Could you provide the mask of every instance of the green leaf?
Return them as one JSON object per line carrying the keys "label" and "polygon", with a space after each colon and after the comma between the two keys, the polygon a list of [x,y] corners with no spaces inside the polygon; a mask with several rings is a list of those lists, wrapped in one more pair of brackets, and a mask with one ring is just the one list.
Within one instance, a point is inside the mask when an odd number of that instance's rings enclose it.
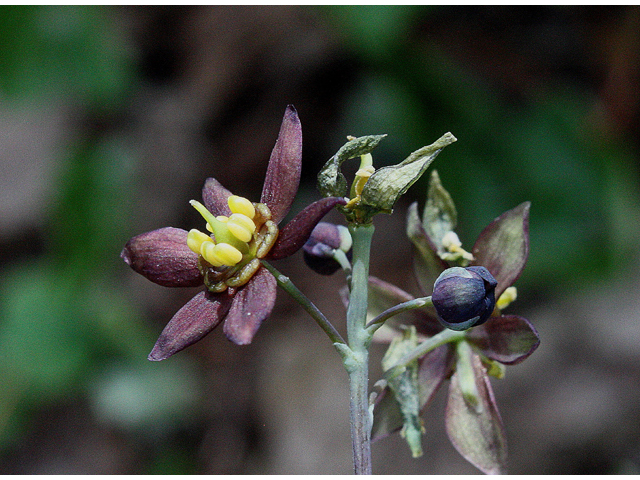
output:
{"label": "green leaf", "polygon": [[[423,430],[420,415],[420,403],[418,383],[418,363],[417,359],[407,364],[403,372],[388,379],[388,384],[399,405],[403,423],[401,434],[407,442],[414,458],[422,456],[422,447],[421,443]],[[395,339],[390,345],[382,360],[383,369],[387,370],[394,366],[404,355],[415,348],[418,344],[416,329],[412,326],[404,331],[402,336]]]}
{"label": "green leaf", "polygon": [[442,238],[449,232],[455,229],[457,222],[457,212],[453,201],[450,195],[443,187],[438,174],[436,170],[432,170],[429,186],[427,201],[423,213],[422,224],[426,232],[436,245],[439,251],[442,249]]}
{"label": "green leaf", "polygon": [[349,159],[370,153],[386,135],[372,135],[351,139],[339,149],[337,153],[329,159],[318,174],[318,188],[321,194],[326,197],[336,196],[343,197],[347,195],[347,182],[344,176],[340,171],[341,164],[345,161]]}
{"label": "green leaf", "polygon": [[456,141],[456,139],[451,133],[447,133],[432,144],[424,147],[412,153],[409,157],[399,164],[382,168],[376,171],[369,179],[365,185],[361,197],[361,204],[373,212],[391,213],[396,202],[420,177],[444,147]]}

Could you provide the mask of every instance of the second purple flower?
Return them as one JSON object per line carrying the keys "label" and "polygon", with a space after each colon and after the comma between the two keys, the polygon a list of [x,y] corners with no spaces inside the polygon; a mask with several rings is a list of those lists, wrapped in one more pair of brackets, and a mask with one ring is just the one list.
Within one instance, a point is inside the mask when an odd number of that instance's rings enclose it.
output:
{"label": "second purple flower", "polygon": [[302,153],[302,136],[300,120],[292,105],[286,109],[277,141],[271,155],[261,196],[260,202],[254,203],[245,198],[234,195],[213,178],[207,179],[202,192],[202,203],[194,200],[190,202],[204,218],[207,233],[194,229],[188,232],[178,228],[166,227],[136,236],[125,245],[121,256],[132,269],[157,284],[170,287],[191,287],[202,285],[206,287],[179,310],[165,327],[149,356],[150,360],[162,360],[200,340],[222,322],[225,335],[235,344],[249,344],[262,323],[270,314],[275,303],[277,284],[275,277],[261,266],[261,259],[280,259],[291,255],[303,246],[317,223],[336,205],[345,203],[344,198],[328,197],[309,205],[280,230],[278,225],[287,214],[297,193],[300,177]]}

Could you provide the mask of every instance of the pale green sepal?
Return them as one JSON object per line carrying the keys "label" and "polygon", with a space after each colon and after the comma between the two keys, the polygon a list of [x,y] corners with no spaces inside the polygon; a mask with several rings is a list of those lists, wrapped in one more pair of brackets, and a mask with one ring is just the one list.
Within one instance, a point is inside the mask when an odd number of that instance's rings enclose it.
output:
{"label": "pale green sepal", "polygon": [[[411,451],[414,458],[422,456],[422,437],[423,431],[422,422],[419,415],[420,409],[418,378],[418,359],[408,363],[402,371],[396,375],[387,377],[388,385],[400,407],[403,425],[401,432]],[[418,340],[415,327],[411,326],[404,331],[401,337],[394,339],[382,360],[382,366],[384,370],[390,369],[408,353],[416,348],[418,344]]]}
{"label": "pale green sepal", "polygon": [[442,239],[449,232],[454,231],[457,223],[457,212],[453,201],[450,195],[443,187],[438,174],[436,170],[432,170],[428,191],[428,196],[423,213],[422,224],[425,230],[437,247],[438,251],[443,250]]}
{"label": "pale green sepal", "polygon": [[340,167],[343,162],[349,159],[370,153],[386,135],[370,135],[349,140],[346,144],[342,146],[334,156],[329,159],[318,174],[318,189],[324,197],[342,197],[346,196],[348,187],[346,179],[340,171]]}
{"label": "pale green sepal", "polygon": [[448,266],[438,255],[436,246],[432,239],[428,236],[423,226],[418,213],[418,203],[414,202],[409,208],[407,214],[407,221],[406,232],[408,237],[414,246],[414,260],[413,264],[417,280],[423,292],[431,292],[435,281],[438,277]]}
{"label": "pale green sepal", "polygon": [[361,205],[367,207],[372,212],[391,213],[398,198],[408,190],[420,177],[444,147],[456,141],[455,137],[450,133],[446,133],[437,141],[414,152],[402,162],[396,165],[381,168],[372,175],[364,187],[361,197]]}
{"label": "pale green sepal", "polygon": [[479,395],[476,383],[475,374],[472,364],[472,350],[470,345],[465,341],[459,341],[456,347],[457,356],[456,365],[456,370],[459,380],[459,387],[462,393],[462,396],[469,407],[473,409],[478,414],[482,413],[483,407]]}

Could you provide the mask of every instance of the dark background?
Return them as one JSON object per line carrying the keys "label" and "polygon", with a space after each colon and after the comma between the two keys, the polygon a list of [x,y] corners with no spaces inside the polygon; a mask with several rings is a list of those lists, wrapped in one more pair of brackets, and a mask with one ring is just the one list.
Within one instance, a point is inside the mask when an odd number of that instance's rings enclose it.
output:
{"label": "dark background", "polygon": [[[640,71],[640,9],[636,7],[116,7],[0,7],[0,473],[40,474],[209,473],[351,473],[347,378],[329,341],[296,304],[280,291],[276,308],[250,347],[235,347],[218,331],[169,360],[155,364],[145,359],[166,321],[195,291],[162,288],[133,273],[118,256],[130,236],[163,226],[202,227],[188,200],[199,197],[205,177],[214,176],[235,193],[257,200],[269,156],[287,103],[297,106],[304,135],[303,185],[293,211],[318,198],[314,175],[349,135],[390,134],[373,154],[376,165],[393,164],[450,130],[459,139],[434,162],[459,211],[459,236],[469,249],[482,228],[498,215],[526,200],[531,200],[531,255],[509,312],[526,316],[538,329],[543,342],[535,355],[492,382],[508,434],[511,474],[640,473],[640,281],[638,276]],[[375,473],[477,473],[453,449],[444,435],[443,391],[425,413],[425,456],[414,461],[398,435],[373,446]],[[410,272],[410,246],[404,235],[404,215],[411,200],[424,201],[426,183],[421,180],[400,201],[393,216],[378,216],[371,272],[417,294]],[[299,255],[277,263],[343,331],[344,311],[336,292],[344,283],[340,276],[322,278],[304,269]],[[373,346],[372,380],[377,379],[382,348]]]}

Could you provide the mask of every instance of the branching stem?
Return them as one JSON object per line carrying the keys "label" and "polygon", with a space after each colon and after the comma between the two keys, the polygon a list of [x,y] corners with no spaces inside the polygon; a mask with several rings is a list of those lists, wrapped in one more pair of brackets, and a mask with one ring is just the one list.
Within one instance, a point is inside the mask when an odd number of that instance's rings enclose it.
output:
{"label": "branching stem", "polygon": [[346,344],[345,340],[319,309],[315,305],[315,304],[298,289],[289,278],[281,273],[274,267],[265,260],[261,260],[263,266],[273,274],[280,287],[282,288],[302,306],[323,330],[334,344]]}

